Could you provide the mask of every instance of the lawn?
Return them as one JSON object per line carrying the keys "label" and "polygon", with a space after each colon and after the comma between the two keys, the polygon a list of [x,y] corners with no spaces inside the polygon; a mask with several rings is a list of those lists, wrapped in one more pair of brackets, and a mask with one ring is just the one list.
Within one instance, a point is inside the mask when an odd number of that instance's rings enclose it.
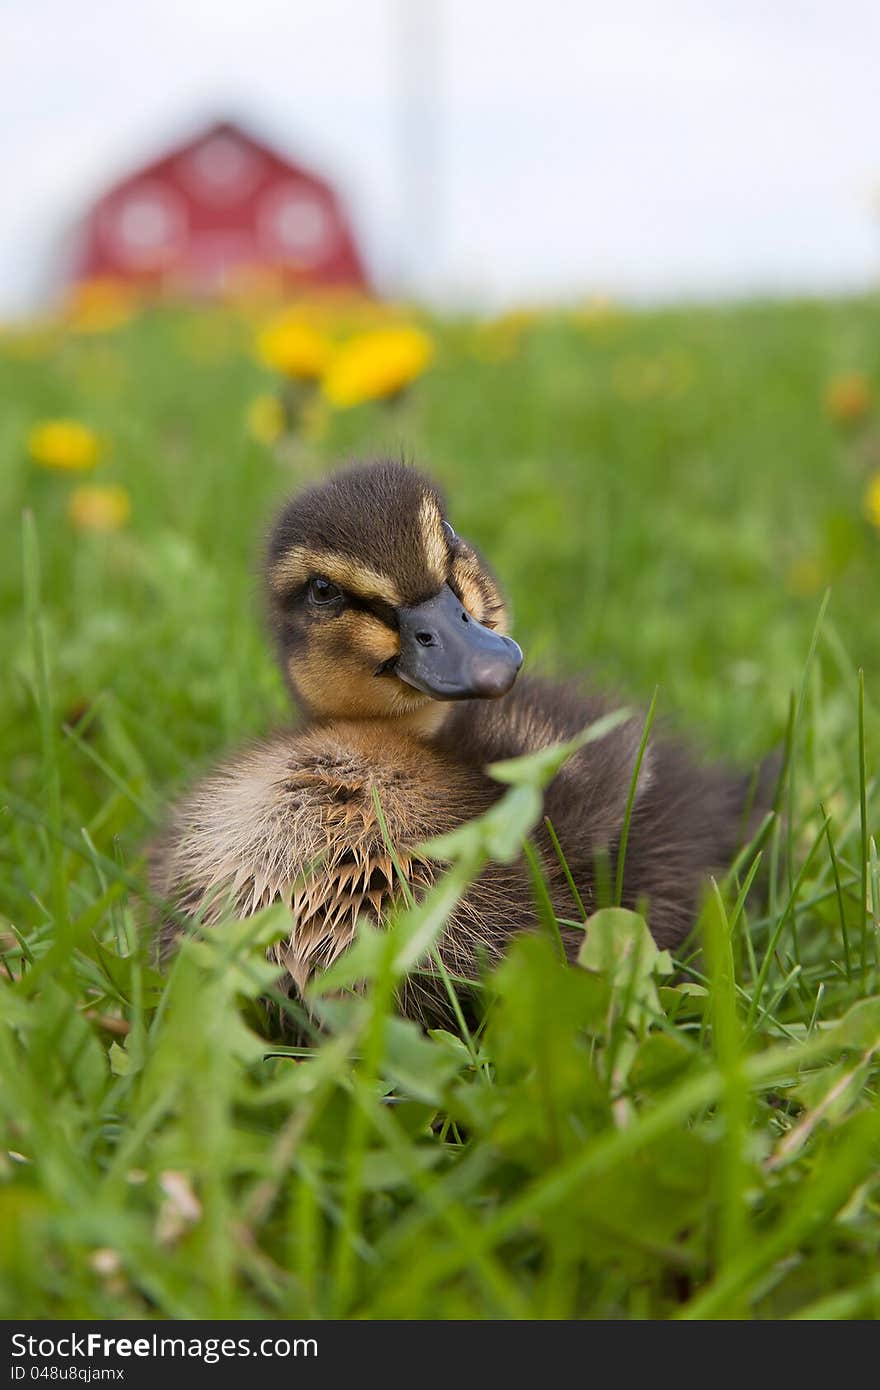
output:
{"label": "lawn", "polygon": [[[880,445],[880,303],[875,299],[626,313],[601,303],[483,323],[432,321],[433,364],[400,398],[336,409],[313,387],[284,384],[254,348],[266,310],[251,305],[133,310],[111,296],[59,319],[0,334],[1,624],[6,685],[0,712],[0,954],[0,1315],[38,1317],[668,1318],[870,1316],[880,1309],[879,892],[880,702]],[[276,913],[187,943],[166,979],[153,968],[143,900],[144,848],[171,794],[225,749],[292,718],[261,622],[259,543],[277,500],[340,460],[385,453],[419,460],[445,487],[455,528],[485,551],[508,590],[528,669],[591,676],[646,705],[705,752],[750,766],[779,745],[790,755],[778,816],[706,901],[702,948],[672,967],[643,943],[636,970],[611,945],[640,937],[640,921],[603,915],[588,935],[584,967],[561,967],[549,929],[521,941],[484,989],[485,1021],[475,1032],[423,1034],[388,1005],[420,908],[364,947],[366,998],[326,1005],[328,1029],[299,1055],[265,1040],[263,997],[274,987],[260,944],[280,930]],[[95,468],[45,466],[34,428],[58,418],[84,424],[98,442]],[[459,847],[455,883],[499,840],[477,824]],[[508,795],[502,820],[515,840],[530,833],[535,800]],[[363,309],[336,307],[332,327],[350,333]]]}

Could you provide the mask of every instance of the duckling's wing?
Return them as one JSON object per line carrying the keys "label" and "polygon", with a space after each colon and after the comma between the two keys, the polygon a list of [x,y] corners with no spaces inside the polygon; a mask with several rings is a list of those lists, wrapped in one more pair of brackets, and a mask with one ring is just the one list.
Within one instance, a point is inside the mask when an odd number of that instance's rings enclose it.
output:
{"label": "duckling's wing", "polygon": [[[683,744],[654,728],[640,767],[627,843],[623,881],[623,904],[633,907],[644,900],[651,932],[662,947],[679,945],[693,927],[708,876],[726,870],[740,846],[749,840],[773,802],[780,769],[777,755],[766,760],[756,779],[716,766],[702,767]],[[603,871],[614,884],[622,830],[644,723],[639,712],[598,741],[585,746],[564,765],[545,792],[544,805],[588,913],[600,904],[599,879]],[[579,686],[526,677],[504,698],[491,702],[469,702],[455,710],[438,737],[442,747],[456,748],[463,759],[478,765],[531,752],[569,738],[625,702],[582,690]],[[565,887],[549,838],[543,842],[545,865],[554,903],[566,903]]]}

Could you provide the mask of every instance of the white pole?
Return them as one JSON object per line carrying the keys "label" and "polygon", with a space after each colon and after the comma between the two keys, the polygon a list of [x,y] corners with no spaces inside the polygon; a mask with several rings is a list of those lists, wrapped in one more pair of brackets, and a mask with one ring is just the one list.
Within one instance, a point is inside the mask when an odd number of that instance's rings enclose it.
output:
{"label": "white pole", "polygon": [[440,61],[440,31],[439,12],[435,0],[396,0],[397,132],[399,167],[398,276],[403,293],[421,297],[437,286],[441,237],[441,191],[439,185]]}

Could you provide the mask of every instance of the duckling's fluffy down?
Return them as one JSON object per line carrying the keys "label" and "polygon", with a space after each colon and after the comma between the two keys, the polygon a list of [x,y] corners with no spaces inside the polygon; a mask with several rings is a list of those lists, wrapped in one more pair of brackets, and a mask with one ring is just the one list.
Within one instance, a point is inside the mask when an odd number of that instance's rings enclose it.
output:
{"label": "duckling's fluffy down", "polygon": [[[246,749],[195,786],[173,809],[165,835],[152,852],[152,891],[183,914],[210,925],[225,915],[246,916],[278,900],[291,906],[291,934],[275,951],[291,987],[301,994],[313,973],[325,967],[352,942],[359,912],[380,922],[403,892],[375,811],[375,788],[404,877],[416,898],[433,882],[439,868],[416,852],[420,842],[454,828],[489,808],[503,790],[482,771],[487,762],[535,750],[570,737],[608,711],[609,701],[568,686],[525,678],[501,701],[467,701],[453,708],[433,743],[415,740],[386,721],[337,721],[277,736]],[[724,869],[758,812],[747,815],[748,779],[719,769],[701,769],[677,743],[652,736],[640,775],[627,846],[623,902],[631,907],[646,899],[652,934],[661,946],[677,946],[692,928],[707,874]],[[544,803],[588,912],[597,907],[597,857],[606,851],[612,876],[642,727],[639,715],[578,752],[553,779]],[[440,942],[441,957],[452,975],[470,980],[501,955],[513,935],[534,925],[533,897],[524,863],[489,866],[455,911]],[[407,1013],[428,1020],[446,1015],[445,997],[426,961],[407,983],[401,1003]],[[536,836],[553,905],[559,916],[573,917],[575,904],[543,826]],[[169,950],[179,930],[170,916],[162,926],[162,947]],[[563,928],[563,939],[572,958],[583,936],[578,929]]]}
{"label": "duckling's fluffy down", "polygon": [[[415,852],[420,842],[452,829],[486,810],[500,789],[477,769],[462,765],[446,752],[416,742],[385,724],[340,721],[277,737],[249,747],[199,783],[173,808],[165,834],[151,852],[152,893],[207,926],[227,915],[247,916],[278,900],[291,907],[291,936],[276,952],[294,987],[301,993],[313,972],[328,965],[352,941],[359,912],[379,922],[403,892],[376,814],[375,788],[399,865],[416,897],[433,881],[438,867]],[[481,958],[497,959],[509,934],[526,923],[529,895],[523,868],[491,865],[451,919],[441,944],[444,963],[454,974],[474,978]],[[404,1008],[426,1017],[438,995],[426,962],[426,978],[407,981]],[[161,925],[162,948],[167,953],[179,933],[171,916]]]}

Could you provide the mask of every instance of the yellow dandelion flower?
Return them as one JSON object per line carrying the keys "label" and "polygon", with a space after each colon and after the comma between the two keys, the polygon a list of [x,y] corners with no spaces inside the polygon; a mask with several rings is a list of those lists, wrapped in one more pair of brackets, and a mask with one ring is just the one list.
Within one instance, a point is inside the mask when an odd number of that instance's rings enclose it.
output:
{"label": "yellow dandelion flower", "polygon": [[80,531],[111,532],[119,529],[127,523],[131,514],[131,501],[126,489],[118,485],[103,486],[77,486],[71,495],[68,507],[68,517],[74,527]]}
{"label": "yellow dandelion flower", "polygon": [[135,315],[139,307],[139,298],[133,286],[112,277],[98,277],[76,285],[71,292],[64,310],[64,316],[70,329],[75,333],[86,334],[110,332],[130,321]]}
{"label": "yellow dandelion flower", "polygon": [[427,333],[412,327],[399,327],[369,331],[357,335],[341,346],[333,355],[323,381],[324,394],[333,406],[344,409],[368,401],[385,399],[395,396],[422,374],[428,366],[434,354],[433,344]]}
{"label": "yellow dandelion flower", "polygon": [[265,445],[272,445],[283,435],[285,428],[285,411],[282,403],[276,396],[269,393],[263,393],[253,398],[248,406],[246,414],[247,429],[252,438]]}
{"label": "yellow dandelion flower", "polygon": [[32,429],[28,437],[28,451],[33,461],[43,467],[75,471],[89,470],[96,465],[100,452],[100,443],[96,434],[80,422],[68,419],[57,419],[43,422]]}
{"label": "yellow dandelion flower", "polygon": [[257,347],[260,357],[268,366],[284,375],[307,381],[315,381],[323,376],[331,356],[331,345],[325,334],[300,318],[285,314],[270,322],[259,335]]}
{"label": "yellow dandelion flower", "polygon": [[862,373],[855,372],[836,376],[830,379],[825,388],[824,397],[825,412],[831,420],[838,424],[846,425],[856,423],[868,414],[872,406],[873,394],[870,380]]}
{"label": "yellow dandelion flower", "polygon": [[880,470],[870,478],[865,496],[865,513],[871,524],[880,530]]}

